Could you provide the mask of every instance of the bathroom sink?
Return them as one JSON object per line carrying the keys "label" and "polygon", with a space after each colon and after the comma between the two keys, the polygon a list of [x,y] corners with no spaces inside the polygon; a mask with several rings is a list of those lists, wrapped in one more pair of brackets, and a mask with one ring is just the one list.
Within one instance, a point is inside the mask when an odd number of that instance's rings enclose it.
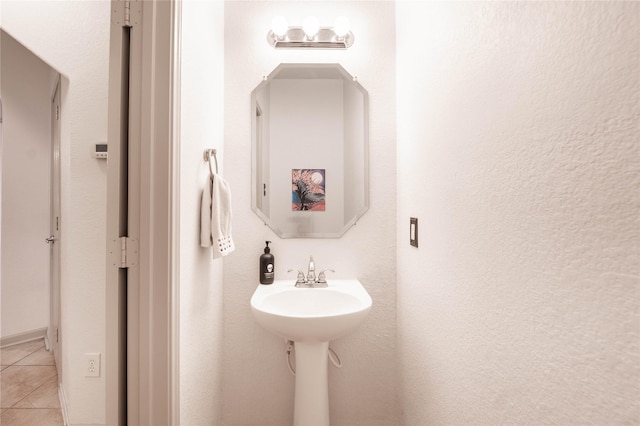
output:
{"label": "bathroom sink", "polygon": [[326,288],[295,288],[295,280],[276,280],[272,285],[258,285],[251,299],[251,307],[255,318],[259,324],[272,333],[296,342],[327,342],[343,336],[357,328],[367,315],[372,305],[372,299],[359,281],[355,279],[331,279]]}

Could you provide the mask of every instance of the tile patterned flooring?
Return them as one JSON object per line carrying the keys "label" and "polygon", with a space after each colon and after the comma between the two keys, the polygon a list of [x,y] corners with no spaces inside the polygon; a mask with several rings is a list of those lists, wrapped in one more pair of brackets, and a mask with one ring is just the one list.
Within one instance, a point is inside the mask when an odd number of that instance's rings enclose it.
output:
{"label": "tile patterned flooring", "polygon": [[53,354],[45,349],[44,339],[37,340],[11,346],[0,349],[0,425],[5,426],[31,425],[46,426],[63,426],[64,424],[58,397],[57,373]]}

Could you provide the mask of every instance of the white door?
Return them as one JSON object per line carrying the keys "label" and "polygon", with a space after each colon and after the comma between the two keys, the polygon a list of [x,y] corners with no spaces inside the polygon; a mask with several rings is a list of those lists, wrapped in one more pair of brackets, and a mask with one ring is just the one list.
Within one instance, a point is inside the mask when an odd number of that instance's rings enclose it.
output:
{"label": "white door", "polygon": [[60,331],[60,233],[61,226],[60,213],[60,120],[61,113],[60,102],[60,77],[53,96],[51,112],[52,118],[52,136],[50,194],[50,235],[47,239],[50,246],[50,325],[48,331],[49,343],[54,356],[58,374],[58,381],[62,378],[61,346],[62,346]]}

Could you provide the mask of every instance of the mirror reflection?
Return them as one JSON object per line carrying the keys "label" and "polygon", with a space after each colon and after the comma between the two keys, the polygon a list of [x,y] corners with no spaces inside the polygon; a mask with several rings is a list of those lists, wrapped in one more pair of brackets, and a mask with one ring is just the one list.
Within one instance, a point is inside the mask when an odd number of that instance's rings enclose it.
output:
{"label": "mirror reflection", "polygon": [[252,209],[281,238],[336,238],[344,234],[368,210],[368,95],[365,89],[338,64],[281,64],[251,93],[252,124]]}

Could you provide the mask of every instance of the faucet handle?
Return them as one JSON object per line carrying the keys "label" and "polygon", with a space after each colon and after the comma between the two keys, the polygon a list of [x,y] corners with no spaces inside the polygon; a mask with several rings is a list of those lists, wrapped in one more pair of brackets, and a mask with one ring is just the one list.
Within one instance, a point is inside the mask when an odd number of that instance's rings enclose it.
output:
{"label": "faucet handle", "polygon": [[297,275],[296,284],[302,284],[306,283],[304,275],[302,271],[298,270],[291,269],[287,271],[289,272],[293,272],[297,271],[298,274]]}
{"label": "faucet handle", "polygon": [[335,270],[331,269],[325,269],[320,272],[317,279],[317,283],[318,283],[322,284],[327,283],[326,278],[325,271],[335,272]]}

